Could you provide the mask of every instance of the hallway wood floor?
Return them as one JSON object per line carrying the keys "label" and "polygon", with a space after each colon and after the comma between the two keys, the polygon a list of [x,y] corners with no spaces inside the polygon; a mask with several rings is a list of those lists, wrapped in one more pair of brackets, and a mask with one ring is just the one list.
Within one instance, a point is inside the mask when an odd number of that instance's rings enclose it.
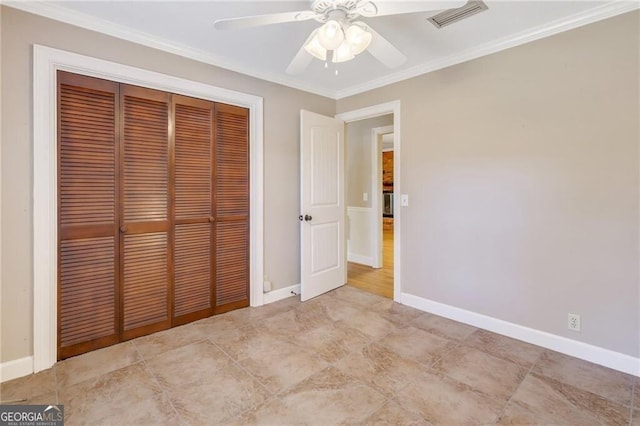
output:
{"label": "hallway wood floor", "polygon": [[348,284],[368,292],[388,298],[393,299],[393,280],[394,258],[394,239],[393,230],[384,230],[383,235],[383,268],[374,269],[369,266],[350,262],[348,264]]}

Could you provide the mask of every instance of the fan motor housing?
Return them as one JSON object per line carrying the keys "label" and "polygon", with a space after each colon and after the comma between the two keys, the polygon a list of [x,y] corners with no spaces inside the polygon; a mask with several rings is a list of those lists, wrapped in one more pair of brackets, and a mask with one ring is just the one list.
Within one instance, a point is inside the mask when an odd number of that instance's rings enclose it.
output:
{"label": "fan motor housing", "polygon": [[311,9],[317,14],[323,17],[320,21],[325,21],[330,19],[331,12],[338,11],[342,11],[348,20],[354,19],[359,16],[358,5],[362,1],[356,0],[314,0],[312,4]]}

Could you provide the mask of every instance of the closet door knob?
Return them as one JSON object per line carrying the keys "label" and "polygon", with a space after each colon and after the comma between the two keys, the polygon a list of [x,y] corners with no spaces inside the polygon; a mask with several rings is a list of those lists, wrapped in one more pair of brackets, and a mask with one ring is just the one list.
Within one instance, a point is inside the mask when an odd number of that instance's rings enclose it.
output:
{"label": "closet door knob", "polygon": [[128,231],[128,227],[126,225],[122,225],[120,228],[120,232],[122,233],[126,233]]}
{"label": "closet door knob", "polygon": [[215,218],[212,216],[211,215],[208,219],[209,222],[211,223],[215,222]]}

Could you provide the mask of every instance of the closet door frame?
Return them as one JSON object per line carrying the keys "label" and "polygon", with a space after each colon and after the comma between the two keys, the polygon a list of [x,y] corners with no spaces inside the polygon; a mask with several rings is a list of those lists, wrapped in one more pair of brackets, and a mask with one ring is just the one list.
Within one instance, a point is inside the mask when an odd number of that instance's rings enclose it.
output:
{"label": "closet door frame", "polygon": [[250,235],[250,306],[261,306],[264,301],[262,289],[264,249],[263,242],[263,99],[260,97],[129,66],[34,44],[33,49],[33,115],[34,119],[33,180],[33,273],[34,279],[33,340],[34,344],[33,373],[52,367],[57,358],[57,277],[58,273],[57,226],[57,109],[57,82],[56,75],[59,70],[130,84],[247,108],[249,112],[250,164],[250,214],[252,231]]}

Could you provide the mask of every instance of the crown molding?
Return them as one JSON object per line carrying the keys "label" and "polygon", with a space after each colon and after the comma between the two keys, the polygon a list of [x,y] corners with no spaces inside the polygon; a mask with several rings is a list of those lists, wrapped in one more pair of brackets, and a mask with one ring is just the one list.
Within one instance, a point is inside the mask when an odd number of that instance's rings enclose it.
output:
{"label": "crown molding", "polygon": [[605,5],[558,20],[500,39],[442,58],[412,67],[402,71],[336,92],[334,98],[338,100],[415,77],[461,63],[475,59],[553,35],[632,11],[640,8],[639,0],[616,0]]}
{"label": "crown molding", "polygon": [[75,11],[44,1],[0,1],[0,4],[13,8],[86,29],[94,31],[173,54],[259,79],[329,98],[335,99],[335,91],[330,89],[308,84],[301,83],[284,75],[257,71],[206,51],[159,37],[83,13]]}
{"label": "crown molding", "polygon": [[257,71],[206,51],[171,41],[82,13],[78,12],[44,1],[2,1],[3,5],[125,40],[252,77],[336,100],[352,96],[388,85],[514,47],[628,12],[639,9],[640,3],[636,0],[615,0],[604,5],[497,40],[449,56],[425,63],[376,79],[338,91],[312,84],[302,83],[283,74],[279,74]]}

